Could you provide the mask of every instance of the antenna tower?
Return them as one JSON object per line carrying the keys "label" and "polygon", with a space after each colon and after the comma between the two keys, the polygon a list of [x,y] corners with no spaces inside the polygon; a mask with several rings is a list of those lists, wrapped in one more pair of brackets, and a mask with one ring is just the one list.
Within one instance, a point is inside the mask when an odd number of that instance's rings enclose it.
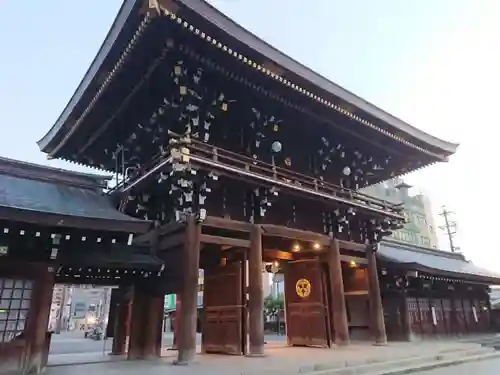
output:
{"label": "antenna tower", "polygon": [[439,228],[445,231],[446,235],[447,234],[449,245],[451,252],[457,252],[461,249],[455,245],[455,240],[457,225],[456,221],[452,219],[454,212],[447,210],[445,206],[443,206],[441,211],[439,215],[444,218],[444,225],[440,226]]}

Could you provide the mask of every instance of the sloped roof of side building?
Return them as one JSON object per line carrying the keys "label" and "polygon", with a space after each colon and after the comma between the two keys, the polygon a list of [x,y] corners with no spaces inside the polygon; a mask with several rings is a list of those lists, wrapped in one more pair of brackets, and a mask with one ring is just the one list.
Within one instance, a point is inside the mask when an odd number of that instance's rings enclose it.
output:
{"label": "sloped roof of side building", "polygon": [[389,240],[381,243],[378,255],[379,259],[383,261],[400,264],[406,266],[407,268],[444,277],[452,277],[465,279],[473,281],[495,284],[500,284],[500,274],[481,268],[466,260],[463,254],[405,244]]}
{"label": "sloped roof of side building", "polygon": [[115,208],[109,197],[104,194],[103,190],[109,177],[75,172],[0,157],[0,219],[54,226],[109,230],[118,232],[145,233],[151,226],[150,222],[134,218],[122,213]]}

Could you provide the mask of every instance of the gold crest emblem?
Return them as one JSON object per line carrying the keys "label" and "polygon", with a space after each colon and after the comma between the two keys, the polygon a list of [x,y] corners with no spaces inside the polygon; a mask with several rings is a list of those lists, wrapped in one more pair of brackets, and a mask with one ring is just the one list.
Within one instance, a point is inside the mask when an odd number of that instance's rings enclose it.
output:
{"label": "gold crest emblem", "polygon": [[299,279],[296,283],[296,292],[299,297],[304,298],[308,297],[310,295],[311,291],[311,285],[308,279]]}

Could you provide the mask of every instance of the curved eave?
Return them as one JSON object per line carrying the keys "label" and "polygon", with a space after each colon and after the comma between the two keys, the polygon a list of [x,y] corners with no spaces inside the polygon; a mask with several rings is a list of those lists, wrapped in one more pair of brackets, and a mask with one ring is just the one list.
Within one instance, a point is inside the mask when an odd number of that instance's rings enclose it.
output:
{"label": "curved eave", "polygon": [[79,217],[68,215],[49,212],[39,212],[9,207],[0,206],[0,220],[13,221],[23,223],[40,225],[48,227],[75,228],[84,230],[107,231],[138,234],[143,234],[148,232],[152,226],[152,222],[143,220],[111,220],[103,218],[85,217]]}
{"label": "curved eave", "polygon": [[465,257],[458,253],[451,253],[440,250],[402,243],[392,240],[386,240],[382,242],[379,252],[378,251],[377,255],[381,261],[396,264],[400,267],[444,277],[449,277],[481,283],[496,285],[500,285],[500,275],[478,267],[471,263],[466,261]]}
{"label": "curved eave", "polygon": [[141,0],[125,0],[122,5],[106,37],[97,54],[72,97],[55,123],[47,133],[37,143],[42,152],[50,154],[55,145],[52,144],[58,134],[69,131],[65,125],[76,107],[82,99],[83,96],[91,85],[104,69],[105,61],[110,52],[118,39],[126,23],[133,14],[136,4],[141,3]]}
{"label": "curved eave", "polygon": [[[438,269],[431,267],[425,266],[418,263],[398,263],[399,266],[405,268],[409,270],[417,271],[437,276],[466,280],[466,281],[480,283],[492,285],[500,285],[500,278],[492,276],[487,276],[471,274],[456,272],[447,271]],[[385,257],[379,257],[383,260],[390,261],[383,258]]]}
{"label": "curved eave", "polygon": [[208,22],[212,24],[242,44],[248,47],[304,81],[315,86],[324,91],[335,96],[361,110],[377,118],[395,128],[434,147],[441,149],[445,155],[450,155],[455,153],[459,145],[455,143],[448,142],[440,139],[418,129],[388,113],[345,89],[319,74],[280,51],[255,35],[232,20],[203,0],[177,0],[186,7],[202,17]]}
{"label": "curved eave", "polygon": [[[426,133],[395,117],[338,85],[310,69],[273,47],[232,20],[203,0],[176,0],[184,7],[202,18],[208,23],[226,33],[228,38],[253,51],[292,75],[298,84],[313,86],[319,91],[332,95],[373,117],[387,124],[394,129],[440,150],[444,159],[457,151],[458,144],[445,141]],[[70,101],[54,125],[49,131],[38,143],[41,150],[46,153],[51,154],[57,143],[57,137],[69,131],[72,124],[66,124],[76,106],[82,99],[84,94],[91,84],[103,69],[103,65],[106,58],[119,37],[126,23],[134,15],[133,11],[142,0],[125,0],[105,40],[98,53]]]}

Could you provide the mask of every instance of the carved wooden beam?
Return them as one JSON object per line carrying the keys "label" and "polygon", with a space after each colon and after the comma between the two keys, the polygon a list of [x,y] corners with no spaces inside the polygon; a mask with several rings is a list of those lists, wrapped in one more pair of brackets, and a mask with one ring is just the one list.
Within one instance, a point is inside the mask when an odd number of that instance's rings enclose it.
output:
{"label": "carved wooden beam", "polygon": [[185,239],[185,234],[184,232],[180,232],[180,233],[163,238],[159,241],[158,248],[159,251],[179,246],[184,243]]}
{"label": "carved wooden beam", "polygon": [[[173,223],[168,223],[156,229],[158,233],[159,237],[166,236],[182,229],[186,226],[182,223],[171,222]],[[153,239],[155,235],[155,229],[147,233],[136,237],[133,242],[134,245],[141,245],[150,243]]]}
{"label": "carved wooden beam", "polygon": [[325,235],[313,232],[274,225],[268,224],[262,224],[263,234],[265,236],[270,236],[281,237],[299,240],[319,243],[321,245],[328,245],[330,241],[329,237]]}
{"label": "carved wooden beam", "polygon": [[208,216],[203,223],[203,227],[208,227],[224,229],[237,231],[244,232],[250,232],[252,225],[251,223],[244,222],[233,220],[217,217],[212,216]]}
{"label": "carved wooden beam", "polygon": [[[323,256],[325,253],[324,249],[320,251],[310,252],[303,252],[293,253],[284,251],[277,249],[264,249],[264,260],[266,261],[283,260],[290,261],[294,260],[311,258],[319,254]],[[367,264],[367,260],[364,258],[357,257],[346,255],[340,255],[340,260],[343,262],[349,262],[353,261],[357,264],[363,265]]]}
{"label": "carved wooden beam", "polygon": [[339,259],[343,262],[350,262],[352,261],[356,263],[357,264],[361,264],[366,265],[367,263],[367,259],[365,258],[356,257],[345,255],[341,255]]}
{"label": "carved wooden beam", "polygon": [[338,240],[340,249],[343,250],[351,250],[355,251],[364,252],[366,251],[366,246],[365,244],[357,243],[349,241],[342,240]]}
{"label": "carved wooden beam", "polygon": [[205,234],[202,234],[200,239],[201,243],[209,244],[226,245],[232,246],[235,247],[239,247],[248,248],[250,245],[250,241],[248,240],[231,238],[227,237],[209,235]]}
{"label": "carved wooden beam", "polygon": [[264,259],[265,261],[284,260],[294,260],[295,258],[293,253],[283,251],[276,249],[264,249],[264,255],[263,253]]}

